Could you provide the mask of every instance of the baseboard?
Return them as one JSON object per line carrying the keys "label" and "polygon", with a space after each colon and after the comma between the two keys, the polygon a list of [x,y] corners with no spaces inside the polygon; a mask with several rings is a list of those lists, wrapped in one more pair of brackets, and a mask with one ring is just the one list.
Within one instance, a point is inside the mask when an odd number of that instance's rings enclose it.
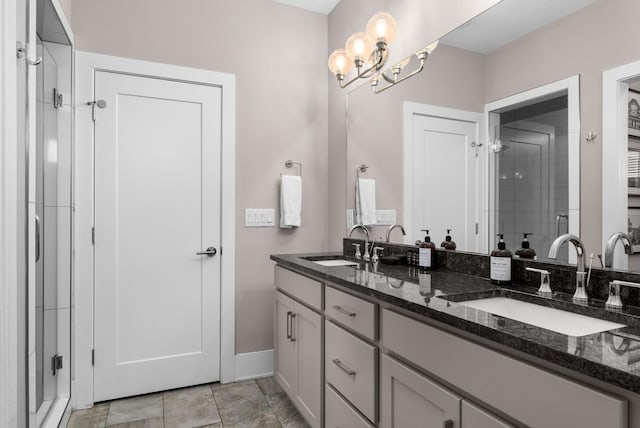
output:
{"label": "baseboard", "polygon": [[274,350],[265,350],[263,351],[253,352],[240,354],[236,354],[235,359],[235,377],[236,381],[246,380],[270,376],[273,375]]}

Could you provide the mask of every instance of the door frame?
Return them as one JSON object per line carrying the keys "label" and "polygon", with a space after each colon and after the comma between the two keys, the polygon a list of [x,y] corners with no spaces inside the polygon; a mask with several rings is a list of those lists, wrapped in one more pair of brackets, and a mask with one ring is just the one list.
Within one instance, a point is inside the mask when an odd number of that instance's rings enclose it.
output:
{"label": "door frame", "polygon": [[[425,116],[462,121],[476,124],[476,143],[480,143],[481,139],[485,132],[483,128],[485,121],[481,112],[474,112],[443,107],[420,103],[404,101],[403,106],[403,221],[406,226],[413,224],[411,200],[413,192],[413,120],[414,116]],[[478,249],[480,250],[487,246],[485,229],[487,223],[486,208],[486,183],[480,179],[477,184],[476,201],[476,218],[479,225],[477,240]],[[485,163],[482,158],[486,152],[479,149],[478,169],[477,173],[478,177],[486,176]],[[403,238],[405,244],[412,245],[411,239],[409,235]]]}
{"label": "door frame", "polygon": [[[602,239],[601,246],[603,255],[608,238],[612,233],[620,231],[627,232],[628,210],[628,196],[627,163],[628,141],[627,117],[629,85],[625,81],[640,76],[640,61],[636,61],[604,71],[602,77],[602,214]],[[628,269],[628,256],[619,251],[614,254],[614,266],[618,269]]]}
{"label": "door frame", "polygon": [[[485,104],[485,139],[488,149],[491,144],[490,113],[499,110],[516,107],[533,99],[552,95],[556,93],[566,91],[568,99],[568,164],[569,186],[569,224],[568,229],[570,233],[580,237],[580,98],[579,94],[580,86],[580,75],[572,76]],[[488,204],[489,216],[489,242],[495,242],[495,189],[491,183],[495,183],[495,168],[493,156],[487,156],[487,166],[486,185],[489,192]],[[576,263],[576,252],[569,251],[569,262]]]}
{"label": "door frame", "polygon": [[72,353],[75,371],[75,377],[72,384],[73,408],[87,408],[93,405],[94,389],[92,355],[94,336],[94,250],[91,238],[94,215],[94,128],[91,116],[91,107],[86,103],[94,99],[95,72],[103,71],[180,81],[188,83],[218,86],[222,89],[221,154],[221,234],[220,251],[221,257],[220,316],[220,383],[226,383],[235,381],[235,96],[235,75],[205,70],[79,51],[75,51],[75,100],[75,134],[73,192],[74,209],[73,240],[75,258],[74,269],[74,303],[72,307],[75,345]]}

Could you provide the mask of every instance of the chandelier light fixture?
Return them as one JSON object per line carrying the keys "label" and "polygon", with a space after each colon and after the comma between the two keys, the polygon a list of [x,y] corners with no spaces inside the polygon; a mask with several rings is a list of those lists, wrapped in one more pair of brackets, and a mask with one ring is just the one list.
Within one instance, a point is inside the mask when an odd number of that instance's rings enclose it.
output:
{"label": "chandelier light fixture", "polygon": [[[381,71],[388,57],[388,44],[396,37],[397,25],[393,16],[386,12],[378,12],[371,17],[366,26],[366,32],[356,32],[347,39],[344,49],[337,49],[329,56],[328,65],[330,70],[336,77],[341,88],[346,87],[362,78],[369,78],[374,93],[379,93],[421,72],[428,56],[437,46],[437,41],[409,56],[385,71]],[[405,76],[401,76],[402,71],[411,61],[414,55],[419,62],[418,68]],[[349,80],[344,80],[355,65],[356,75]],[[385,86],[378,85],[383,81],[387,82]]]}

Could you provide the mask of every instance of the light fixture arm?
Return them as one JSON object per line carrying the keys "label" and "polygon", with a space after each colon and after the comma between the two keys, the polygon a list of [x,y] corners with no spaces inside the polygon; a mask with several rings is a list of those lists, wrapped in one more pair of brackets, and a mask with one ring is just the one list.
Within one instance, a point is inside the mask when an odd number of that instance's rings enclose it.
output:
{"label": "light fixture arm", "polygon": [[362,72],[361,69],[364,63],[363,61],[356,61],[357,74],[352,79],[345,83],[344,82],[345,74],[336,74],[340,87],[344,89],[351,84],[361,78],[367,78],[374,72],[380,70],[385,63],[388,56],[388,52],[386,43],[380,40],[376,45],[376,49],[371,53],[370,60],[373,56],[373,64]]}
{"label": "light fixture arm", "polygon": [[397,66],[392,67],[391,70],[393,77],[387,76],[388,70],[380,74],[384,80],[388,82],[389,84],[381,88],[378,88],[379,79],[377,78],[372,79],[371,84],[374,94],[378,94],[404,81],[421,72],[424,68],[425,63],[428,56],[428,53],[424,51],[419,51],[416,55],[420,62],[419,67],[415,70],[405,76],[398,78],[401,71],[401,67]]}

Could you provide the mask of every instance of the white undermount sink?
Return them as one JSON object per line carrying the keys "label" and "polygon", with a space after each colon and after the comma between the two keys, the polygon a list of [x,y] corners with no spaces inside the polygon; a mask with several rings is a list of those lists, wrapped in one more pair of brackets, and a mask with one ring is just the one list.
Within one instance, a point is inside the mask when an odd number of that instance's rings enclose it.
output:
{"label": "white undermount sink", "polygon": [[320,265],[329,267],[342,266],[353,266],[358,264],[358,263],[342,259],[333,259],[329,260],[317,260],[313,262],[319,264],[321,264]]}
{"label": "white undermount sink", "polygon": [[583,315],[513,299],[502,297],[494,297],[482,299],[457,302],[459,304],[525,323],[570,336],[583,336],[624,327],[625,325]]}

